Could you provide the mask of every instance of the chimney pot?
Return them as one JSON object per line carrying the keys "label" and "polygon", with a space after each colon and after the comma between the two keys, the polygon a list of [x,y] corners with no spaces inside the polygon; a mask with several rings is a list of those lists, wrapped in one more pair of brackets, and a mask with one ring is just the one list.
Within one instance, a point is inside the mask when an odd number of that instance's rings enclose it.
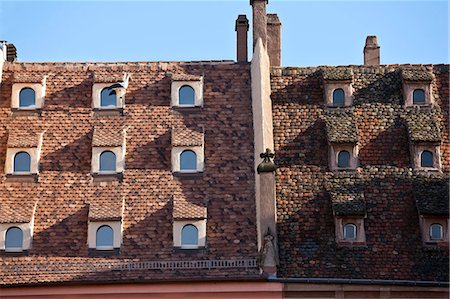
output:
{"label": "chimney pot", "polygon": [[267,14],[267,49],[270,60],[270,66],[281,66],[281,29],[282,25],[277,14]]}
{"label": "chimney pot", "polygon": [[240,62],[247,62],[248,60],[248,40],[247,42],[248,36],[249,22],[246,16],[247,15],[239,15],[236,21],[235,30],[237,33],[237,61]]}
{"label": "chimney pot", "polygon": [[365,45],[364,50],[364,65],[380,65],[380,46],[378,45],[377,38],[376,36],[367,36]]}
{"label": "chimney pot", "polygon": [[7,51],[6,56],[6,60],[9,62],[15,62],[17,59],[17,50],[14,44],[6,44],[6,49]]}

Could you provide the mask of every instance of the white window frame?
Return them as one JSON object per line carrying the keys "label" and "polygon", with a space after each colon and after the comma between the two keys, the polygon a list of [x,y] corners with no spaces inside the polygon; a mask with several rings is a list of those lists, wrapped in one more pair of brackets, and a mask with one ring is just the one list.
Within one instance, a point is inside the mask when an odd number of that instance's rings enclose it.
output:
{"label": "white window frame", "polygon": [[[33,231],[33,221],[27,223],[0,223],[0,250],[7,252],[22,252],[31,248],[32,239]],[[12,248],[6,249],[6,233],[10,227],[17,227],[22,230],[23,238],[22,244],[22,248]]]}
{"label": "white window frame", "polygon": [[[7,148],[6,158],[5,165],[5,173],[9,175],[24,175],[39,174],[40,147],[35,148]],[[14,172],[14,161],[15,155],[20,152],[27,152],[30,156],[30,172]]]}
{"label": "white window frame", "polygon": [[108,111],[106,110],[114,110],[124,108],[125,104],[125,94],[126,90],[124,89],[119,89],[115,90],[116,92],[116,96],[117,104],[116,106],[112,106],[102,107],[101,104],[101,93],[103,89],[116,83],[118,82],[114,82],[110,83],[94,83],[92,87],[92,107],[95,109]]}
{"label": "white window frame", "polygon": [[[206,246],[206,227],[207,219],[202,219],[200,220],[175,220],[173,223],[173,245],[175,248],[186,249],[197,249],[202,248]],[[181,234],[183,227],[190,224],[195,226],[198,230],[198,245],[182,245],[181,240],[182,242],[182,234]]]}
{"label": "white window frame", "polygon": [[[200,78],[202,79],[195,81],[179,81],[173,80],[171,86],[171,107],[181,107],[179,108],[188,107],[203,107],[203,77]],[[180,105],[179,100],[179,92],[180,88],[185,85],[189,86],[194,89],[195,95],[195,100],[194,105]]]}
{"label": "white window frame", "polygon": [[[11,108],[14,109],[28,111],[32,111],[38,109],[42,109],[45,99],[46,84],[45,83],[45,79],[40,83],[17,83],[13,84],[12,88],[11,103]],[[20,91],[24,88],[32,88],[35,92],[35,105],[27,107],[20,107],[19,102],[20,104]]]}
{"label": "white window frame", "polygon": [[[177,173],[199,173],[204,171],[204,150],[203,146],[196,146],[192,147],[172,147],[171,159],[172,165],[172,172]],[[181,153],[185,151],[185,150],[189,150],[194,152],[196,154],[197,158],[196,160],[197,164],[196,170],[181,170],[180,167],[180,159]]]}
{"label": "white window frame", "polygon": [[[125,151],[124,147],[92,147],[92,153],[91,168],[93,174],[102,175],[108,175],[120,173],[123,173],[125,168]],[[116,171],[100,171],[100,155],[105,151],[109,151],[113,152],[116,156]]]}
{"label": "white window frame", "polygon": [[[122,243],[122,239],[123,231],[122,221],[88,221],[88,247],[91,249],[95,249],[99,251],[112,250],[121,247]],[[110,226],[113,230],[113,236],[114,238],[112,247],[108,246],[101,246],[97,247],[96,243],[96,239],[97,231],[100,227],[105,225]]]}

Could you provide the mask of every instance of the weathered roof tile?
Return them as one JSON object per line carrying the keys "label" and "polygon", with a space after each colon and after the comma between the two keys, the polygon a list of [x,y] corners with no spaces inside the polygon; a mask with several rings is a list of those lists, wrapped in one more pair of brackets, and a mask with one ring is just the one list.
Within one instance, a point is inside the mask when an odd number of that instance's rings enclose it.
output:
{"label": "weathered roof tile", "polygon": [[354,143],[358,142],[358,132],[356,118],[352,110],[346,111],[348,110],[340,111],[342,110],[333,111],[327,111],[324,116],[326,127],[327,138],[329,142],[336,143]]}
{"label": "weathered roof tile", "polygon": [[123,146],[125,141],[125,131],[123,127],[105,126],[96,126],[94,129],[92,144],[93,147],[116,147]]}
{"label": "weathered roof tile", "polygon": [[419,213],[423,215],[449,215],[449,183],[447,179],[419,179],[415,181],[414,188],[414,195]]}
{"label": "weathered roof tile", "polygon": [[410,140],[416,142],[439,142],[441,139],[441,135],[438,123],[435,117],[434,113],[430,112],[420,111],[411,111],[406,118],[407,123],[408,135]]}
{"label": "weathered roof tile", "polygon": [[39,146],[41,141],[42,135],[41,133],[38,133],[26,131],[10,131],[8,136],[8,140],[7,144],[8,148],[35,148]]}
{"label": "weathered roof tile", "polygon": [[207,209],[205,204],[194,203],[189,201],[185,199],[174,199],[173,206],[173,218],[178,220],[187,219],[207,219]]}
{"label": "weathered roof tile", "polygon": [[324,68],[326,69],[322,69],[322,75],[324,80],[329,81],[345,81],[352,80],[353,78],[353,73],[352,69],[346,68]]}
{"label": "weathered roof tile", "polygon": [[204,132],[203,127],[189,128],[182,126],[177,126],[172,128],[172,146],[202,146],[204,139]]}
{"label": "weathered roof tile", "polygon": [[89,221],[109,221],[120,220],[122,219],[124,203],[124,198],[119,189],[113,188],[108,188],[104,189],[99,189],[95,191],[89,202]]}
{"label": "weathered roof tile", "polygon": [[421,81],[430,82],[434,79],[433,78],[432,74],[424,68],[423,67],[420,67],[416,68],[405,68],[401,70],[401,75],[403,80],[410,81]]}

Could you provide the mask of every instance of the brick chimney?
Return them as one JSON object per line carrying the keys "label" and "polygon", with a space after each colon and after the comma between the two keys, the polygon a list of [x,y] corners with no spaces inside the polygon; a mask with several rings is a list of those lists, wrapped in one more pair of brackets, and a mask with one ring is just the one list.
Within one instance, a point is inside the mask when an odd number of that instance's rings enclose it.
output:
{"label": "brick chimney", "polygon": [[6,60],[9,62],[15,62],[17,59],[17,50],[14,44],[6,44],[6,50],[7,48],[6,56]]}
{"label": "brick chimney", "polygon": [[268,2],[268,0],[250,0],[250,5],[252,5],[253,17],[252,16],[253,26],[253,51],[255,47],[258,38],[262,38],[262,43],[265,48],[267,48],[267,24],[266,5]]}
{"label": "brick chimney", "polygon": [[380,47],[377,42],[377,37],[375,36],[367,36],[365,45],[364,50],[364,65],[380,65]]}
{"label": "brick chimney", "polygon": [[240,62],[248,62],[248,36],[249,22],[246,16],[247,15],[239,15],[236,21],[235,30],[237,33],[237,61]]}
{"label": "brick chimney", "polygon": [[270,60],[270,66],[281,66],[281,23],[279,19],[277,14],[267,14],[267,49]]}

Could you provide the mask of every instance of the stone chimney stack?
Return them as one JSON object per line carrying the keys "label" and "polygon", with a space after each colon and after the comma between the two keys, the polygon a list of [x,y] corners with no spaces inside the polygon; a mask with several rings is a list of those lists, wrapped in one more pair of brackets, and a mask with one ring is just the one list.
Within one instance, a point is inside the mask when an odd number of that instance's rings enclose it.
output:
{"label": "stone chimney stack", "polygon": [[262,43],[265,48],[267,48],[267,24],[266,5],[268,2],[268,0],[250,0],[250,5],[252,5],[253,17],[252,16],[253,24],[253,51],[255,47],[258,38],[262,38]]}
{"label": "stone chimney stack", "polygon": [[367,36],[365,45],[364,50],[364,65],[380,65],[380,47],[377,42],[377,37],[375,36]]}
{"label": "stone chimney stack", "polygon": [[267,14],[267,49],[270,60],[270,66],[281,66],[281,23],[279,19],[277,14]]}
{"label": "stone chimney stack", "polygon": [[237,61],[240,62],[248,62],[248,36],[249,22],[246,16],[247,15],[239,15],[236,21],[235,30],[237,33]]}
{"label": "stone chimney stack", "polygon": [[17,59],[17,50],[14,44],[6,44],[6,50],[7,48],[6,56],[6,60],[9,62],[15,62]]}

